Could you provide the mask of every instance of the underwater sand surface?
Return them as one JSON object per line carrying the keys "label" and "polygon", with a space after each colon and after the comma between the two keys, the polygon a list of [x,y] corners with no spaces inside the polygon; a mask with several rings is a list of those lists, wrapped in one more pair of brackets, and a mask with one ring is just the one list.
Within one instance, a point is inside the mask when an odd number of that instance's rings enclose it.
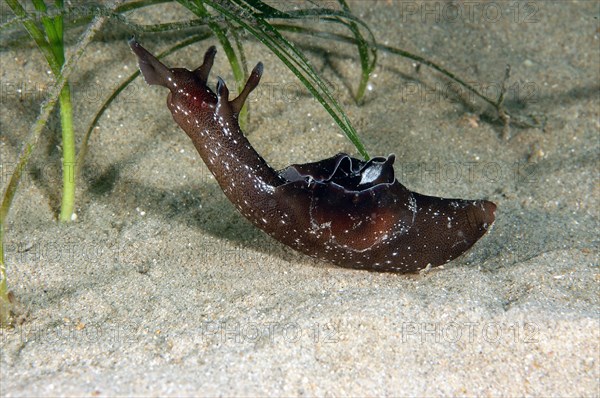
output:
{"label": "underwater sand surface", "polygon": [[[372,156],[395,153],[397,178],[411,190],[430,195],[493,200],[498,206],[494,228],[465,255],[424,275],[402,275],[351,270],[310,259],[270,239],[235,211],[165,107],[166,90],[136,81],[106,113],[91,139],[86,164],[78,184],[76,223],[64,227],[55,221],[60,197],[60,138],[58,117],[53,118],[17,192],[4,235],[10,287],[19,303],[22,325],[0,332],[0,395],[5,396],[68,395],[209,395],[369,396],[486,395],[600,396],[600,353],[598,241],[600,39],[598,2],[481,2],[472,13],[437,2],[360,1],[351,3],[352,10],[369,24],[379,42],[430,58],[493,97],[499,92],[506,64],[512,65],[505,105],[516,118],[540,123],[539,128],[511,128],[507,139],[500,124],[479,116],[487,108],[463,90],[457,98],[450,83],[423,65],[417,72],[412,61],[381,51],[364,104],[356,107],[352,99],[361,69],[353,46],[299,36],[312,62],[332,86]],[[327,114],[275,57],[258,43],[246,37],[246,55],[251,65],[261,60],[266,67],[260,87],[251,97],[250,142],[275,167],[323,159],[341,151],[357,154]],[[39,52],[25,38],[21,48],[1,48],[0,156],[2,193],[52,78]],[[135,58],[127,46],[128,30],[111,24],[111,32],[90,44],[72,80],[78,138],[104,100],[136,67]],[[212,38],[166,58],[169,66],[197,67],[207,46],[218,43]],[[158,53],[184,36],[169,37],[147,34],[136,36],[147,49]],[[234,80],[221,47],[209,81]],[[143,16],[149,22],[182,16],[173,6]]]}

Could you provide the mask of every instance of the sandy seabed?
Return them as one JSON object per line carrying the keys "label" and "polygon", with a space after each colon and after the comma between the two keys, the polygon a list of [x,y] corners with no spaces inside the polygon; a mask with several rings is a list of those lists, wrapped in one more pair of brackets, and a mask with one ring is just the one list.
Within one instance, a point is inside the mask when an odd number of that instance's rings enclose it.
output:
{"label": "sandy seabed", "polygon": [[[395,153],[397,178],[412,190],[436,196],[490,199],[499,205],[494,228],[464,256],[425,275],[401,275],[350,270],[312,260],[275,242],[247,222],[226,199],[184,133],[174,123],[165,105],[166,90],[135,81],[107,111],[90,140],[90,150],[78,186],[76,223],[64,227],[55,221],[60,198],[60,139],[58,118],[53,119],[26,172],[7,221],[5,251],[10,286],[18,303],[20,325],[0,333],[0,392],[2,396],[178,396],[182,395],[225,396],[434,396],[599,396],[600,350],[598,245],[600,36],[598,2],[481,2],[469,13],[464,3],[431,2],[353,1],[350,7],[370,25],[378,42],[410,51],[439,63],[491,96],[497,95],[507,63],[512,66],[505,106],[518,119],[538,122],[539,128],[511,127],[509,140],[503,137],[502,126],[483,117],[485,107],[426,67],[417,71],[410,60],[380,51],[364,105],[356,106],[350,94],[356,90],[360,69],[355,46],[298,36],[314,65],[330,83],[372,155]],[[260,88],[252,95],[249,140],[274,167],[318,160],[342,151],[356,153],[322,108],[271,53],[248,37],[244,42],[250,64],[262,60],[266,68]],[[0,157],[3,192],[52,78],[37,49],[14,33],[2,39],[1,58]],[[78,138],[110,92],[137,68],[127,44],[128,31],[115,23],[89,47],[72,80]],[[206,47],[217,42],[209,39],[166,58],[170,66],[196,67]],[[158,53],[187,34],[167,36],[144,34],[137,37],[148,49]],[[177,6],[160,6],[142,17],[149,22],[185,16]],[[234,80],[221,49],[210,79]]]}

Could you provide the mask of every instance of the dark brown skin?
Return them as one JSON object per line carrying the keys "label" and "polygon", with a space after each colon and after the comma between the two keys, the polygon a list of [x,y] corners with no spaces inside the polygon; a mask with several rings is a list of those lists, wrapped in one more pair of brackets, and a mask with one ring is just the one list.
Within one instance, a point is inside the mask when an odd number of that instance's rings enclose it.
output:
{"label": "dark brown skin", "polygon": [[230,102],[228,89],[222,79],[218,78],[216,94],[207,87],[207,80],[216,52],[213,46],[206,52],[202,66],[192,71],[181,68],[168,68],[132,39],[129,44],[138,58],[140,69],[147,83],[169,87],[167,104],[175,120],[191,139],[203,160],[215,177],[226,196],[248,220],[277,240],[303,253],[341,266],[375,271],[414,272],[429,266],[441,265],[459,256],[473,245],[494,223],[496,205],[490,201],[477,200],[446,199],[421,195],[410,191],[395,179],[393,166],[394,156],[373,158],[366,163],[342,153],[319,162],[290,166],[280,171],[273,170],[253,148],[239,127],[237,117],[248,95],[259,83],[263,69],[261,62],[255,67],[242,93]]}

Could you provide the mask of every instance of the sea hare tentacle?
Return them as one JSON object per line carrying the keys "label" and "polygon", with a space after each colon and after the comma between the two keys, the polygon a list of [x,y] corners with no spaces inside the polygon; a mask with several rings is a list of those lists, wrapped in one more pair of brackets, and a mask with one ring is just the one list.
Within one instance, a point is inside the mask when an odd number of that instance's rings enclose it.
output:
{"label": "sea hare tentacle", "polygon": [[212,67],[214,63],[214,59],[217,51],[215,46],[212,46],[206,51],[202,65],[193,72],[196,76],[201,82],[207,84],[208,76]]}
{"label": "sea hare tentacle", "polygon": [[242,91],[237,98],[230,102],[234,112],[235,113],[239,114],[248,96],[258,85],[260,81],[263,71],[263,65],[260,61],[255,67],[251,73]]}
{"label": "sea hare tentacle", "polygon": [[414,272],[426,267],[444,264],[466,252],[494,223],[496,204],[483,200],[442,199],[412,192],[397,181],[394,172],[394,155],[374,158],[366,162],[342,153],[317,162],[292,165],[276,172],[253,148],[240,129],[237,118],[248,96],[259,84],[263,71],[262,62],[256,65],[238,98],[229,101],[229,90],[221,78],[217,79],[216,94],[206,85],[216,52],[215,47],[210,47],[205,55],[203,64],[193,71],[181,68],[168,68],[133,39],[129,45],[138,57],[140,69],[147,83],[165,86],[171,90],[166,101],[175,121],[188,134],[200,155],[229,199],[245,217],[274,238],[303,253],[341,266],[378,271]]}

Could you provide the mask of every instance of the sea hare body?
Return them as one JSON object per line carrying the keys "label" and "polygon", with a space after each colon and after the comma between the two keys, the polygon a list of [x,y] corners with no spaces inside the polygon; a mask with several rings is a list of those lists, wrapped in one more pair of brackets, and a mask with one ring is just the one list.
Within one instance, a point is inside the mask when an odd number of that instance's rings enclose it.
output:
{"label": "sea hare body", "polygon": [[140,69],[147,83],[165,86],[171,90],[166,101],[174,119],[192,140],[198,152],[228,198],[247,219],[274,238],[303,253],[341,266],[376,271],[414,272],[426,267],[444,264],[465,252],[488,230],[494,221],[496,205],[492,202],[481,200],[446,199],[422,195],[410,191],[395,179],[393,165],[395,156],[377,157],[365,162],[342,153],[318,162],[295,165],[276,171],[255,151],[240,129],[237,118],[247,96],[259,83],[263,68],[261,62],[256,66],[239,96],[231,101],[225,84],[219,77],[215,94],[206,84],[216,51],[213,46],[206,52],[203,64],[193,71],[181,68],[168,68],[134,40],[129,44],[138,58]]}

